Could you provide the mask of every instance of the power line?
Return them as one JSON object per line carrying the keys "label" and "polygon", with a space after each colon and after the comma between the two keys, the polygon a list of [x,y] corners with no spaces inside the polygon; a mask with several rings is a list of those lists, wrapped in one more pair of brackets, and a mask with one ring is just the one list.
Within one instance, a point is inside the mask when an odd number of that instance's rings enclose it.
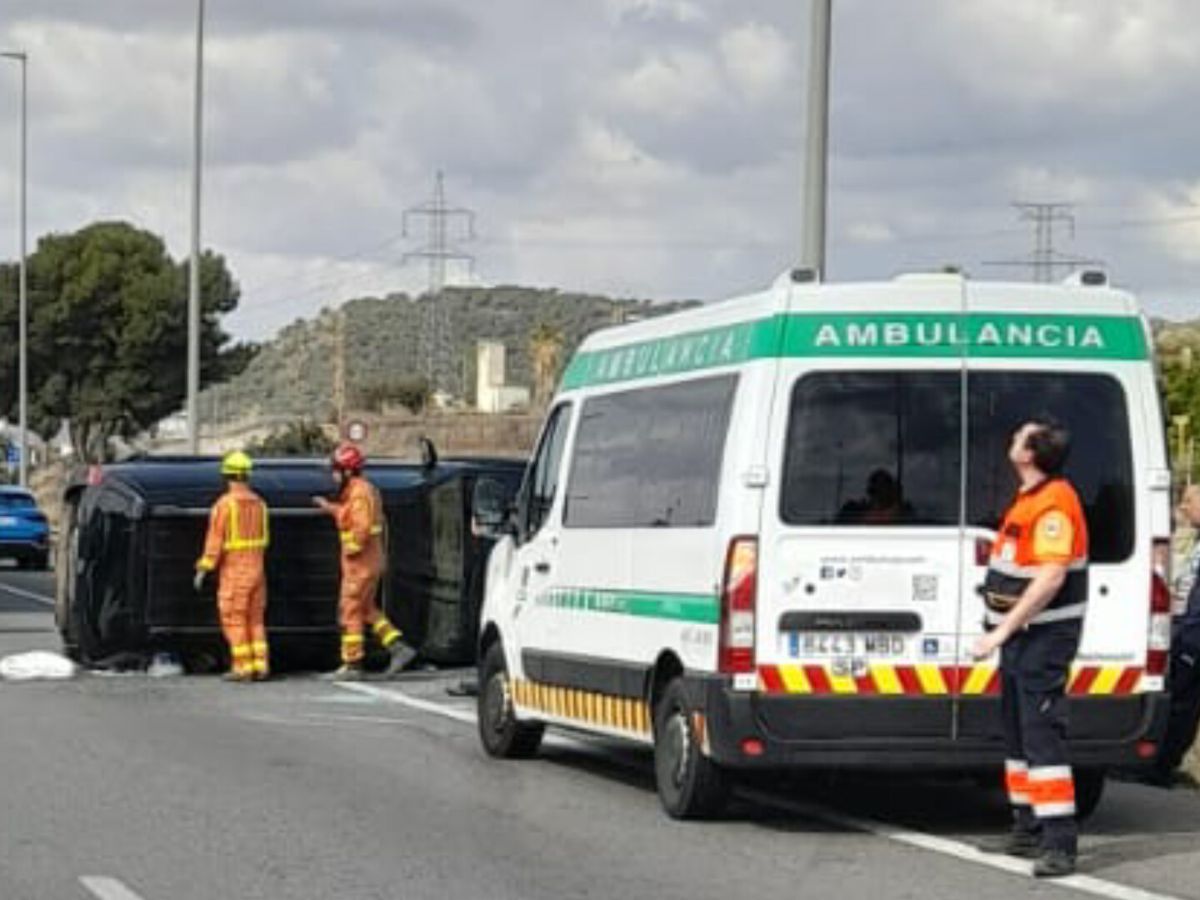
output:
{"label": "power line", "polygon": [[983,262],[989,266],[1014,266],[1030,269],[1033,282],[1051,282],[1057,269],[1076,269],[1082,266],[1100,264],[1100,261],[1061,253],[1055,249],[1056,226],[1065,225],[1073,239],[1075,231],[1075,218],[1072,204],[1053,202],[1017,202],[1012,205],[1018,210],[1020,220],[1032,222],[1034,227],[1034,246],[1030,254],[1022,258]]}
{"label": "power line", "polygon": [[428,240],[424,246],[404,254],[403,261],[426,260],[428,267],[428,292],[421,302],[420,342],[425,376],[431,388],[453,394],[461,393],[465,385],[454,384],[461,379],[454,358],[455,337],[444,292],[448,262],[465,263],[470,272],[475,258],[451,244],[449,238],[450,225],[457,224],[463,227],[464,232],[461,238],[469,240],[475,238],[475,214],[473,210],[461,207],[451,207],[446,204],[443,172],[439,170],[436,175],[433,198],[425,203],[405,210],[403,214],[404,233],[409,234],[410,223],[424,221]]}

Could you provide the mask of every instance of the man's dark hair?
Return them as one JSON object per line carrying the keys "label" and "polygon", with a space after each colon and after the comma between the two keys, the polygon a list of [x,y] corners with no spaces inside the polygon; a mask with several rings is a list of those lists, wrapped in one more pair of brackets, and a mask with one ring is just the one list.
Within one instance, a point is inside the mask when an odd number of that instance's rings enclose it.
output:
{"label": "man's dark hair", "polygon": [[1069,430],[1054,418],[1046,415],[1029,420],[1037,429],[1027,438],[1026,447],[1033,455],[1033,462],[1040,471],[1047,475],[1057,475],[1061,473],[1069,455],[1071,446],[1071,436]]}

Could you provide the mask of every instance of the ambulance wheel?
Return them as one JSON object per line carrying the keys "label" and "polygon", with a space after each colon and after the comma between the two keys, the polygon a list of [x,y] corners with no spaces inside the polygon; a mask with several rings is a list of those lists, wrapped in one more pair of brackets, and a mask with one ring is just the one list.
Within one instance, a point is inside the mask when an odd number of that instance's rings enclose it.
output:
{"label": "ambulance wheel", "polygon": [[1106,773],[1104,769],[1081,769],[1074,772],[1077,818],[1081,821],[1086,819],[1094,813],[1102,798],[1106,781]]}
{"label": "ambulance wheel", "polygon": [[674,678],[665,688],[655,708],[654,751],[655,773],[659,798],[666,813],[675,819],[698,819],[715,817],[723,811],[729,794],[730,786],[727,774],[702,753],[695,731],[682,679]]}
{"label": "ambulance wheel", "polygon": [[480,737],[485,751],[494,758],[527,758],[536,754],[544,733],[544,725],[520,722],[516,717],[512,702],[508,676],[502,646],[497,642],[488,649],[481,664],[477,705],[477,718]]}

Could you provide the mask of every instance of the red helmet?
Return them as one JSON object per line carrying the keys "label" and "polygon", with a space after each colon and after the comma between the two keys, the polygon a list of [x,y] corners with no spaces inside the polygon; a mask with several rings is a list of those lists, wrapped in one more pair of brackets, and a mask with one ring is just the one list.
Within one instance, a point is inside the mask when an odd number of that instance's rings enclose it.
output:
{"label": "red helmet", "polygon": [[361,472],[366,462],[365,456],[357,446],[351,443],[342,443],[335,450],[332,456],[333,469],[354,473]]}

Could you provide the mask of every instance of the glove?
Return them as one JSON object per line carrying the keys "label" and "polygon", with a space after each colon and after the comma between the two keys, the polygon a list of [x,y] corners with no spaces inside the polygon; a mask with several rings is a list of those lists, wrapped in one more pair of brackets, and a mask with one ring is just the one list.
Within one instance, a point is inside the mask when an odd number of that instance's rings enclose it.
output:
{"label": "glove", "polygon": [[193,582],[194,589],[197,593],[201,592],[204,588],[208,574],[208,572],[204,570],[198,570],[195,575]]}

